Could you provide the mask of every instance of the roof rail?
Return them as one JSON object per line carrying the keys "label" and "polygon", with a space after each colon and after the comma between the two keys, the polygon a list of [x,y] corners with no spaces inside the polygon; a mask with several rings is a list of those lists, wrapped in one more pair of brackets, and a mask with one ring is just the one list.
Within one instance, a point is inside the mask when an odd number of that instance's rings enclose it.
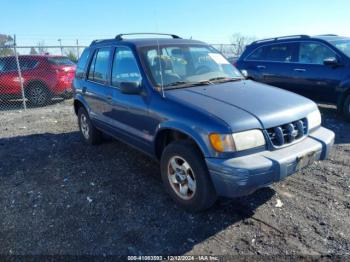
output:
{"label": "roof rail", "polygon": [[91,45],[101,42],[107,41],[111,41],[111,39],[95,39],[97,40],[93,40],[90,45]]}
{"label": "roof rail", "polygon": [[261,43],[262,42],[274,41],[286,39],[293,38],[310,38],[310,36],[306,35],[290,35],[288,36],[284,36],[272,38],[269,38],[255,41],[251,44]]}
{"label": "roof rail", "polygon": [[319,35],[315,35],[318,36],[339,36],[335,34],[321,34]]}
{"label": "roof rail", "polygon": [[123,40],[123,36],[130,35],[155,35],[170,36],[175,39],[180,39],[182,38],[174,34],[157,33],[129,33],[125,34],[119,34],[114,38],[119,41]]}

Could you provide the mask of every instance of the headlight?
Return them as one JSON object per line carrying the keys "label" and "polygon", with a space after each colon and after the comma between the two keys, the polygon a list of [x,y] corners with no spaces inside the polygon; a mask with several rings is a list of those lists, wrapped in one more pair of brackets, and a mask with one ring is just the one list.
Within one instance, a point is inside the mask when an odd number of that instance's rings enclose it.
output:
{"label": "headlight", "polygon": [[321,115],[319,111],[320,110],[316,110],[316,111],[311,112],[313,113],[308,114],[307,118],[308,122],[308,129],[311,130],[321,125]]}
{"label": "headlight", "polygon": [[221,152],[227,152],[240,151],[261,146],[265,145],[265,139],[263,134],[261,130],[252,130],[231,134],[218,134],[214,133],[209,135],[209,139],[212,146],[216,151]]}

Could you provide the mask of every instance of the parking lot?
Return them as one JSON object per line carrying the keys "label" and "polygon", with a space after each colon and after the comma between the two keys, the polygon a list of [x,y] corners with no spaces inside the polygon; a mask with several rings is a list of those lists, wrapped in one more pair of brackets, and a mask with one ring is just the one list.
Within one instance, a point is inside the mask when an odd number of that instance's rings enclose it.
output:
{"label": "parking lot", "polygon": [[209,211],[196,214],[188,213],[177,207],[163,189],[158,164],[129,146],[117,141],[107,141],[102,145],[95,147],[85,145],[80,138],[71,100],[55,102],[45,108],[36,108],[20,113],[15,107],[0,114],[0,254],[38,254],[43,255],[62,254],[77,255],[88,254],[93,255],[202,254],[280,254],[349,255],[350,245],[350,123],[338,118],[333,106],[320,105],[323,118],[323,125],[336,133],[336,143],[329,160],[319,162],[293,176],[269,188],[262,189],[248,197],[231,200],[222,199]]}

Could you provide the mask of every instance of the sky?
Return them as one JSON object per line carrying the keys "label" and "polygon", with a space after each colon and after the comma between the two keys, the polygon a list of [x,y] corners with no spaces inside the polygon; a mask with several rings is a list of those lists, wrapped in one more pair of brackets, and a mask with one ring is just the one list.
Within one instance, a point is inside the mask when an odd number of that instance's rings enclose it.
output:
{"label": "sky", "polygon": [[213,44],[220,43],[229,43],[232,35],[236,33],[257,38],[261,38],[295,34],[308,34],[312,35],[332,33],[342,35],[350,36],[350,0],[255,0],[159,0],[89,0],[1,0],[0,33],[5,34],[16,35],[18,45],[35,45],[39,42],[43,42],[47,45],[58,45],[58,39],[62,39],[62,45],[74,45],[78,38],[80,45],[88,45],[94,39],[111,38],[119,33],[132,32],[160,32],[177,34],[184,38],[192,38]]}

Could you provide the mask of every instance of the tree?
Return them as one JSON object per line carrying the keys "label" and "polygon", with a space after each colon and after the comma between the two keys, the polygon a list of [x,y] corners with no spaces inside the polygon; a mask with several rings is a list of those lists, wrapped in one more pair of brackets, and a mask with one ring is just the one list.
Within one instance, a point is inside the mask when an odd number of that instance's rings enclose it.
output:
{"label": "tree", "polygon": [[30,51],[30,55],[34,55],[38,54],[35,48],[33,47],[31,47]]}
{"label": "tree", "polygon": [[44,54],[48,53],[48,50],[45,46],[45,45],[44,41],[40,41],[40,43],[39,41],[37,45],[38,53],[40,54]]}
{"label": "tree", "polygon": [[236,33],[232,35],[231,39],[231,43],[233,46],[234,52],[233,50],[234,56],[238,57],[242,54],[245,49],[245,47],[251,43],[256,40],[256,37],[251,36],[247,36],[243,35],[240,33]]}
{"label": "tree", "polygon": [[8,46],[15,44],[13,43],[13,39],[12,37],[8,35],[0,34],[0,56],[7,56],[14,55],[14,53],[13,48],[12,48]]}
{"label": "tree", "polygon": [[72,61],[76,63],[77,63],[78,59],[76,52],[74,48],[68,48],[70,49],[66,50],[65,55]]}
{"label": "tree", "polygon": [[68,58],[75,63],[77,63],[78,59],[76,54],[71,51],[67,54],[67,56]]}

